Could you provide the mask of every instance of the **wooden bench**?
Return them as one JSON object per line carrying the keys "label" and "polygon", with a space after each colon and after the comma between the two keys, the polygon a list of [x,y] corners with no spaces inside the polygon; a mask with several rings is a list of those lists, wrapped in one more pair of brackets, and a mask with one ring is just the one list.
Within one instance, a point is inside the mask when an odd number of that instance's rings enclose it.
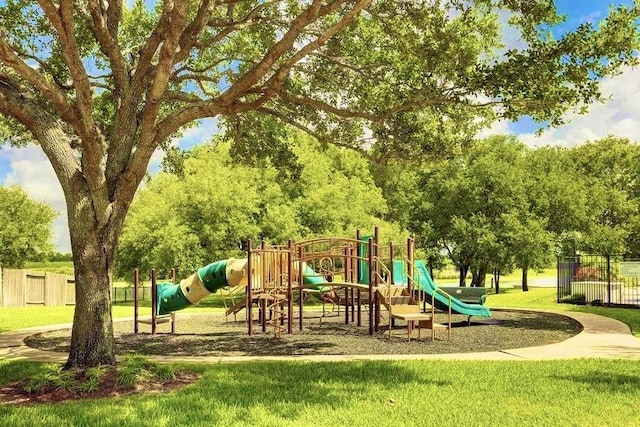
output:
{"label": "wooden bench", "polygon": [[458,286],[454,287],[440,287],[440,289],[455,298],[465,303],[471,304],[475,304],[484,305],[486,298],[486,288],[480,287],[461,287]]}
{"label": "wooden bench", "polygon": [[417,326],[418,332],[418,337],[420,337],[420,331],[422,327],[424,327],[432,330],[432,341],[435,338],[433,326],[433,319],[430,314],[420,313],[399,313],[395,314],[392,314],[392,318],[403,320],[407,322],[407,339],[410,340],[413,331]]}

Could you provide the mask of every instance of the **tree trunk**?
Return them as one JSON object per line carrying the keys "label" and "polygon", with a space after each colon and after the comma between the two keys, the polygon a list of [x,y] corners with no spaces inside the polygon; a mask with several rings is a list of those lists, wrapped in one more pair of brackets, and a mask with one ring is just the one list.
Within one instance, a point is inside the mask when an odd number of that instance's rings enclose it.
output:
{"label": "tree trunk", "polygon": [[494,278],[495,290],[495,294],[499,294],[500,292],[500,276],[501,274],[499,269],[494,269]]}
{"label": "tree trunk", "polygon": [[459,266],[459,286],[464,287],[466,286],[466,278],[468,271],[469,267],[465,265],[461,266]]}
{"label": "tree trunk", "polygon": [[[111,221],[100,233],[96,226],[95,215],[88,196],[85,190],[85,197],[74,195],[72,200],[67,199],[70,233],[75,272],[75,309],[70,351],[65,368],[83,368],[101,365],[114,365],[116,361],[111,306],[112,269],[117,238],[122,221]],[[111,243],[107,236],[116,236]],[[113,227],[118,227],[118,232],[114,232]],[[81,189],[77,192],[82,193]]]}
{"label": "tree trunk", "polygon": [[486,265],[481,267],[476,271],[477,270],[472,270],[472,279],[471,286],[474,287],[484,287],[485,285],[485,280],[488,267]]}
{"label": "tree trunk", "polygon": [[528,285],[528,268],[523,268],[522,271],[522,288],[523,292],[527,292],[529,290]]}

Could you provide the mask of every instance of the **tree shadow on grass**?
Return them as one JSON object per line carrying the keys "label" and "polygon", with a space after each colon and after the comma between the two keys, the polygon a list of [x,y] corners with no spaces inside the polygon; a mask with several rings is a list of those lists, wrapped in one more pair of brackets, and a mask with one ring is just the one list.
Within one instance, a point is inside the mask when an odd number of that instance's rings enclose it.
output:
{"label": "tree shadow on grass", "polygon": [[640,376],[623,373],[606,372],[596,371],[592,371],[578,374],[554,375],[554,379],[567,380],[587,385],[593,389],[600,393],[624,393],[637,395],[640,385]]}
{"label": "tree shadow on grass", "polygon": [[375,400],[380,405],[390,405],[389,399],[395,396],[406,386],[413,387],[418,383],[423,387],[432,387],[435,395],[438,389],[452,385],[449,381],[429,379],[398,363],[368,361],[364,362],[296,363],[260,362],[242,365],[239,369],[236,365],[219,365],[206,371],[198,385],[184,390],[174,399],[168,398],[164,404],[178,409],[181,402],[197,399],[203,389],[215,404],[238,409],[234,414],[228,414],[224,422],[232,425],[243,424],[249,421],[238,418],[255,408],[266,408],[277,417],[290,422],[308,412],[316,412],[320,414],[325,410],[338,411],[353,411],[358,401],[364,397]]}
{"label": "tree shadow on grass", "polygon": [[[414,366],[393,362],[356,361],[352,362],[257,362],[238,364],[200,365],[180,365],[203,375],[199,381],[178,391],[93,400],[89,403],[80,401],[40,406],[36,412],[17,407],[0,407],[0,413],[8,420],[20,420],[22,425],[37,425],[39,420],[63,420],[66,425],[157,425],[159,419],[166,425],[242,425],[295,423],[297,419],[303,423],[323,424],[323,418],[310,420],[304,417],[349,413],[357,409],[362,399],[367,399],[369,407],[393,411],[393,405],[412,405],[414,400],[402,401],[417,387],[435,397],[442,389],[454,385],[447,378],[439,379],[423,373]],[[0,366],[0,374],[6,374],[14,369],[23,370],[19,365]],[[30,362],[11,362],[16,364],[25,363],[38,366]]]}
{"label": "tree shadow on grass", "polygon": [[332,349],[336,345],[320,338],[310,336],[295,340],[289,340],[275,337],[271,334],[263,334],[251,336],[241,333],[223,332],[219,333],[169,335],[160,336],[125,334],[119,337],[117,341],[119,352],[128,353],[133,352],[152,355],[178,355],[219,356],[231,355],[242,356],[249,355],[253,356],[322,354],[327,349]]}

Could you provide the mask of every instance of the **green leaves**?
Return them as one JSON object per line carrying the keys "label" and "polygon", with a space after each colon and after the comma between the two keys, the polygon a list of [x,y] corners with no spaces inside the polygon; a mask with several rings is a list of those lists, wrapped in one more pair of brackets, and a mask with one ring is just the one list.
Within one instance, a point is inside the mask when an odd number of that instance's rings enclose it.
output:
{"label": "green leaves", "polygon": [[319,236],[354,236],[356,229],[371,230],[377,225],[381,226],[384,240],[402,241],[407,236],[398,227],[381,220],[387,209],[387,203],[371,177],[367,161],[355,152],[330,146],[325,147],[301,133],[290,131],[282,136],[282,143],[287,146],[297,170],[294,174],[287,169],[291,163],[269,158],[246,164],[244,156],[238,156],[230,143],[218,142],[193,148],[184,159],[182,177],[161,173],[152,179],[133,204],[119,245],[116,276],[128,277],[134,267],[145,271],[155,266],[164,277],[171,267],[178,266],[181,274],[186,275],[209,262],[230,257],[243,257],[247,238],[283,243]]}
{"label": "green leaves", "polygon": [[8,187],[0,186],[0,265],[4,267],[21,268],[26,261],[33,260],[53,250],[51,227],[53,221],[58,214],[48,205],[31,200],[27,195],[25,191],[17,187]]}
{"label": "green leaves", "polygon": [[428,247],[438,247],[447,251],[452,261],[461,268],[471,267],[474,277],[483,277],[482,271],[486,271],[489,264],[506,272],[512,267],[531,268],[546,266],[550,256],[551,236],[546,230],[546,220],[532,213],[532,183],[527,164],[528,149],[514,138],[501,136],[475,142],[464,154],[446,162],[437,163],[417,176],[421,192],[415,207],[409,215],[410,227],[416,234],[419,242]]}

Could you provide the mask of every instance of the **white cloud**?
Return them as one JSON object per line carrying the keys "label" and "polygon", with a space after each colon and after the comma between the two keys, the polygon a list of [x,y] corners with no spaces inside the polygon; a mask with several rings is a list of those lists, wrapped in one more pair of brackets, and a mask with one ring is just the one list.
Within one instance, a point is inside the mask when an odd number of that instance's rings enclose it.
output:
{"label": "white cloud", "polygon": [[601,10],[597,10],[583,16],[578,17],[578,21],[580,24],[585,23],[595,23],[599,21],[603,18],[603,11]]}
{"label": "white cloud", "polygon": [[[183,149],[187,149],[191,147],[211,140],[213,136],[219,133],[218,118],[201,119],[199,126],[190,128],[185,131],[182,137],[171,142],[171,146],[179,147]],[[153,154],[150,160],[148,171],[151,173],[158,171],[165,154],[163,150],[157,149]]]}
{"label": "white cloud", "polygon": [[621,75],[605,79],[601,83],[601,90],[603,95],[610,99],[605,102],[592,105],[588,113],[584,115],[579,115],[575,113],[568,113],[566,117],[569,123],[561,127],[547,130],[541,135],[537,136],[532,133],[519,135],[519,139],[531,146],[556,145],[570,147],[611,135],[627,138],[633,141],[640,141],[640,68],[626,68]]}
{"label": "white cloud", "polygon": [[509,127],[509,122],[505,120],[500,120],[492,123],[491,127],[483,129],[476,135],[478,139],[486,138],[495,135],[503,135],[512,133]]}

